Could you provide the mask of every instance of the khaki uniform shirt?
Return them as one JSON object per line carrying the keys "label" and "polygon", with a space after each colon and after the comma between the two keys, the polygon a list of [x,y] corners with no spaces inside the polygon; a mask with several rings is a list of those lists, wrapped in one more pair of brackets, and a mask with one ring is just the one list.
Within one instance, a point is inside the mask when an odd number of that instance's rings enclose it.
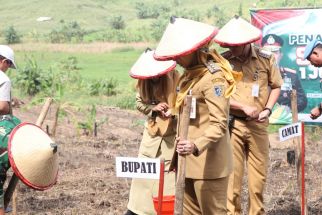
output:
{"label": "khaki uniform shirt", "polygon": [[[270,94],[270,90],[276,88],[280,88],[283,82],[280,72],[275,60],[274,56],[269,51],[263,50],[253,46],[251,46],[251,54],[249,58],[245,62],[234,56],[229,51],[223,54],[225,58],[229,61],[235,71],[239,71],[243,73],[243,79],[237,83],[236,92],[230,97],[233,99],[241,103],[253,106],[257,106],[258,110],[263,110],[268,100]],[[237,116],[242,117],[246,117],[245,113],[241,110],[231,110],[231,114]],[[258,85],[258,95],[253,97],[254,90],[255,92]]]}
{"label": "khaki uniform shirt", "polygon": [[199,156],[191,155],[187,156],[186,163],[186,177],[194,179],[214,179],[228,176],[232,170],[232,154],[231,147],[229,143],[229,135],[227,122],[229,109],[229,99],[225,98],[224,94],[228,84],[221,70],[214,73],[207,72],[192,88],[192,95],[196,100],[196,118],[190,120],[188,135],[188,139],[194,142],[199,151]]}

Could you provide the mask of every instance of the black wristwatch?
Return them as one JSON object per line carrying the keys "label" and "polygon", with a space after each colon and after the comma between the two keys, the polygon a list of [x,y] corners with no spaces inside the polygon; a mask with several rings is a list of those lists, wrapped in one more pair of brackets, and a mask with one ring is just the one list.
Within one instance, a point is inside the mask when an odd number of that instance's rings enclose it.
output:
{"label": "black wristwatch", "polygon": [[321,102],[319,106],[318,109],[319,107],[319,111],[321,114],[322,110],[322,104]]}
{"label": "black wristwatch", "polygon": [[269,115],[268,115],[269,117],[272,113],[272,110],[270,108],[266,107],[262,110],[265,111],[263,110],[268,110],[269,111]]}

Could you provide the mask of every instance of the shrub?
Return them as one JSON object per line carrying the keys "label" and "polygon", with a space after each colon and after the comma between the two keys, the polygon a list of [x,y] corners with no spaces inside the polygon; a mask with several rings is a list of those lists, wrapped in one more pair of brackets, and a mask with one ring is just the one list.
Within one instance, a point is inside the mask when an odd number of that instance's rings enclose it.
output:
{"label": "shrub", "polygon": [[112,18],[110,22],[111,27],[114,29],[124,29],[125,27],[125,22],[122,16],[116,16],[112,17]]}
{"label": "shrub", "polygon": [[159,7],[155,6],[150,6],[146,5],[142,2],[139,2],[138,4],[137,2],[135,7],[137,11],[137,17],[140,19],[154,18],[158,18],[160,14],[159,15],[158,9],[159,11]]}
{"label": "shrub", "polygon": [[84,87],[80,74],[74,70],[78,68],[77,63],[77,58],[73,57],[69,57],[66,62],[71,61],[75,63],[62,63],[59,68],[55,67],[50,67],[47,71],[40,68],[35,60],[28,58],[26,66],[18,71],[13,79],[14,79],[13,83],[15,83],[17,87],[21,92],[21,93],[33,96],[41,92],[41,95],[55,97],[59,96],[59,94],[63,95],[66,89],[71,90],[79,90]]}
{"label": "shrub", "polygon": [[66,60],[62,60],[60,63],[60,67],[64,70],[71,71],[73,71],[81,69],[78,65],[78,59],[74,56],[69,56]]}
{"label": "shrub", "polygon": [[103,95],[107,96],[116,95],[117,91],[116,90],[118,83],[115,79],[111,78],[113,79],[95,80],[91,81],[88,86],[88,91],[90,95],[94,96]]}
{"label": "shrub", "polygon": [[142,34],[146,33],[144,32],[136,32],[125,30],[111,30],[101,35],[101,39],[99,39],[103,41],[116,42],[121,42],[125,43],[132,42],[139,42],[143,41],[143,37],[144,38]]}
{"label": "shrub", "polygon": [[9,44],[20,43],[21,41],[21,37],[17,32],[13,26],[9,26],[4,32],[5,40],[7,44]]}
{"label": "shrub", "polygon": [[221,27],[223,26],[227,23],[229,19],[226,15],[223,10],[216,6],[215,5],[212,9],[213,12],[215,16],[216,22],[215,20],[215,24],[217,27]]}
{"label": "shrub", "polygon": [[38,93],[42,90],[52,85],[52,81],[50,77],[46,76],[43,72],[38,66],[38,65],[35,60],[31,59],[27,59],[27,63],[25,67],[19,71],[15,77],[15,80],[13,81],[20,90],[28,95],[32,96]]}
{"label": "shrub", "polygon": [[54,43],[73,42],[71,41],[79,42],[83,41],[83,38],[85,34],[85,30],[82,29],[79,24],[75,21],[64,24],[64,21],[61,21],[62,26],[57,30],[52,30],[49,34],[49,36],[50,42]]}
{"label": "shrub", "polygon": [[150,26],[151,30],[151,34],[152,38],[156,41],[158,41],[160,40],[167,25],[169,21],[167,20],[169,19],[158,19],[154,21],[153,21]]}
{"label": "shrub", "polygon": [[178,10],[175,12],[176,16],[184,18],[193,20],[198,21],[202,21],[202,17],[199,11],[197,10],[188,10],[183,8],[183,9]]}

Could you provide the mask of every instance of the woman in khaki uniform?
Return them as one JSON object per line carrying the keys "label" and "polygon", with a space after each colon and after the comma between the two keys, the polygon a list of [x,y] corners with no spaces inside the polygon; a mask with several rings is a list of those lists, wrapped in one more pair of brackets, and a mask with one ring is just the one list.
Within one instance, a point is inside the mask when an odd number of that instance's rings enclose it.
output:
{"label": "woman in khaki uniform", "polygon": [[228,181],[228,176],[232,170],[232,153],[229,141],[228,123],[229,101],[229,96],[234,90],[235,84],[229,63],[214,51],[208,49],[209,43],[218,31],[215,27],[206,24],[185,19],[172,17],[170,22],[155,52],[154,57],[159,60],[166,60],[173,59],[185,69],[184,73],[180,79],[179,84],[180,90],[177,97],[176,108],[179,110],[186,95],[191,92],[194,101],[191,109],[195,111],[195,116],[191,116],[188,134],[188,140],[183,140],[177,139],[177,145],[176,150],[179,154],[186,155],[186,172],[183,215],[193,215],[202,214],[207,215],[220,214],[226,214],[226,197]]}
{"label": "woman in khaki uniform", "polygon": [[242,181],[244,173],[245,162],[248,170],[249,208],[249,215],[265,214],[263,202],[263,195],[268,165],[269,155],[269,142],[267,130],[268,122],[268,118],[274,105],[279,97],[282,80],[279,69],[275,61],[274,55],[268,51],[257,48],[251,45],[252,42],[258,40],[261,36],[260,30],[256,28],[246,21],[239,17],[233,17],[219,32],[215,37],[215,41],[224,47],[229,48],[229,51],[223,54],[233,67],[234,71],[240,71],[243,76],[242,80],[238,82],[236,92],[231,96],[230,113],[235,119],[234,123],[231,128],[231,143],[233,147],[234,161],[234,172],[230,176],[228,192],[228,214],[238,215],[242,214],[241,201],[241,195]]}
{"label": "woman in khaki uniform", "polygon": [[[146,121],[138,156],[142,158],[164,158],[166,162],[165,170],[167,170],[174,151],[175,130],[176,126],[175,120],[172,116],[171,109],[174,105],[177,82],[179,78],[179,73],[174,70],[176,63],[173,61],[159,62],[153,59],[153,50],[147,49],[133,66],[130,72],[131,77],[139,79],[137,85],[138,92],[136,98],[136,105],[138,110],[147,116],[147,121]],[[127,215],[135,214],[146,215],[156,214],[153,204],[152,197],[158,195],[158,180],[144,179],[133,179],[130,192]],[[175,190],[174,185],[174,173],[165,173],[164,195],[173,195]]]}

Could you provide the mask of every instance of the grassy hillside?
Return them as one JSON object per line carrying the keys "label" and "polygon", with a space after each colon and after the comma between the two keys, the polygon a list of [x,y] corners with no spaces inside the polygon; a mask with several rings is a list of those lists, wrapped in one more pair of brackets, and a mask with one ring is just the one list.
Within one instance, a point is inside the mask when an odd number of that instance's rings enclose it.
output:
{"label": "grassy hillside", "polygon": [[[131,37],[134,42],[151,40],[156,39],[149,34],[157,28],[163,28],[164,22],[167,22],[169,16],[173,15],[194,18],[212,24],[220,25],[235,14],[241,14],[244,18],[249,19],[249,8],[276,8],[288,6],[289,7],[322,6],[322,0],[273,0],[269,1],[259,0],[228,0],[224,1],[214,0],[200,0],[198,1],[192,0],[94,0],[44,0],[10,0],[1,6],[0,11],[0,16],[1,24],[0,31],[3,32],[8,26],[12,26],[23,36],[23,40],[48,40],[48,35],[51,31],[61,29],[64,24],[71,22],[76,22],[85,32],[84,41],[103,40],[108,40],[112,37],[115,41],[115,37]],[[116,17],[120,17],[124,23],[124,28],[119,32],[113,33],[118,35],[112,35],[111,31],[113,28],[110,22]],[[52,20],[43,22],[36,21],[37,17],[45,16],[52,17]],[[143,19],[138,18],[140,11],[147,16]],[[159,15],[153,17],[156,12]]]}

